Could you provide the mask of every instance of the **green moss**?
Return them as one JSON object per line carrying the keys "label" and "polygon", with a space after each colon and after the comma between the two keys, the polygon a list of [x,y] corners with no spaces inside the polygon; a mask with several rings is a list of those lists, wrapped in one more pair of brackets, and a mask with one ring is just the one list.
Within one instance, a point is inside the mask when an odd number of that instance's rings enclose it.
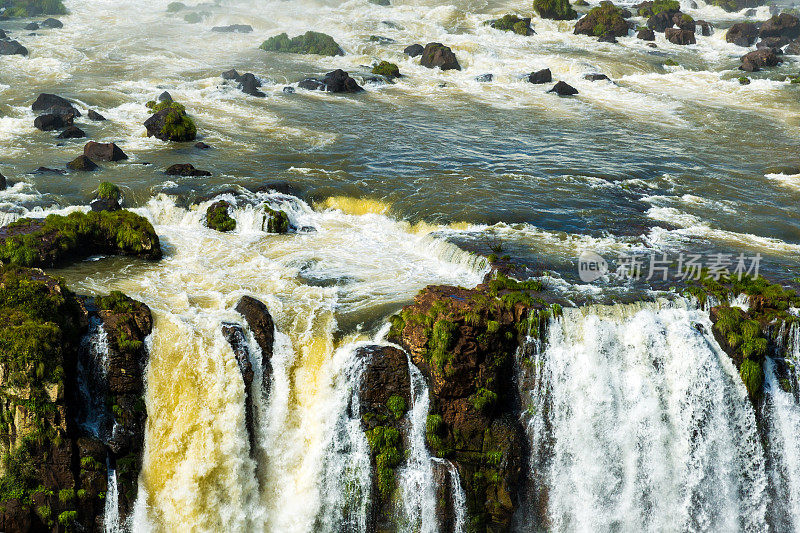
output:
{"label": "green moss", "polygon": [[396,420],[401,419],[407,410],[407,406],[404,398],[396,395],[392,395],[387,402],[387,407],[393,414]]}
{"label": "green moss", "polygon": [[67,528],[72,527],[72,526],[77,519],[77,511],[71,510],[73,511],[65,511],[58,515],[58,523]]}
{"label": "green moss", "polygon": [[0,6],[7,8],[3,15],[10,17],[33,17],[43,15],[63,15],[67,14],[67,10],[61,0],[1,0]]}
{"label": "green moss", "polygon": [[395,470],[402,460],[400,435],[397,429],[387,426],[378,426],[373,429],[366,432],[366,436],[375,460],[378,486],[380,492],[383,497],[388,498],[394,490],[396,485]]}
{"label": "green moss", "polygon": [[527,36],[531,33],[530,23],[530,19],[523,19],[513,14],[507,14],[499,19],[491,21],[489,21],[489,25],[493,28],[503,31],[509,31],[520,35]]}
{"label": "green moss", "polygon": [[687,14],[683,14],[681,18],[681,23],[686,24],[688,24],[694,22],[694,18]]}
{"label": "green moss", "polygon": [[469,398],[476,411],[487,412],[492,410],[496,404],[499,396],[494,392],[485,388],[481,387]]}
{"label": "green moss", "polygon": [[158,103],[151,101],[145,105],[154,113],[169,109],[169,111],[164,118],[164,123],[160,133],[171,141],[178,142],[190,141],[195,139],[197,131],[196,125],[191,117],[186,113],[185,106],[177,102],[167,100]]}
{"label": "green moss", "polygon": [[577,14],[570,4],[568,0],[534,0],[533,5],[534,9],[540,17],[549,19],[560,20],[571,20],[576,18]]}
{"label": "green moss", "polygon": [[390,78],[400,77],[399,67],[396,64],[385,61],[381,61],[381,62],[373,67],[372,73]]}
{"label": "green moss", "polygon": [[613,29],[627,24],[624,18],[622,9],[616,6],[611,1],[602,1],[600,5],[591,9],[586,16],[587,20],[595,22],[591,29],[591,34],[598,37]]}
{"label": "green moss", "polygon": [[284,211],[273,209],[265,205],[264,208],[264,221],[262,227],[269,233],[273,233],[284,234],[288,232],[290,227],[289,217]]}
{"label": "green moss", "polygon": [[58,495],[59,501],[63,504],[67,504],[71,502],[75,499],[75,493],[74,489],[68,488],[67,489],[63,489],[59,491]]}
{"label": "green moss", "polygon": [[86,456],[81,458],[80,464],[82,469],[89,471],[100,471],[103,467],[94,457]]}
{"label": "green moss", "polygon": [[309,31],[302,35],[290,39],[286,33],[271,37],[264,42],[260,47],[263,50],[283,53],[314,54],[326,56],[331,56],[344,55],[343,51],[330,35]]}
{"label": "green moss", "polygon": [[85,489],[79,489],[76,493],[76,497],[77,495],[78,499],[82,500],[86,498],[87,492]]}
{"label": "green moss", "polygon": [[740,370],[740,376],[747,389],[749,396],[755,399],[758,395],[761,389],[764,377],[763,369],[761,364],[755,361],[746,358],[742,363]]}
{"label": "green moss", "polygon": [[666,66],[678,66],[679,64],[674,60],[670,58],[669,58],[665,60],[663,64]]}
{"label": "green moss", "polygon": [[452,451],[447,445],[444,438],[445,432],[445,425],[441,415],[432,414],[427,416],[426,423],[426,441],[429,447],[437,457],[445,457]]}
{"label": "green moss", "polygon": [[52,513],[51,509],[49,505],[43,505],[36,508],[37,515],[41,518],[44,523],[49,523],[51,518]]}
{"label": "green moss", "polygon": [[[45,220],[21,219],[5,227],[11,235],[0,242],[0,259],[7,264],[22,266],[51,266],[74,256],[86,256],[98,253],[115,253],[125,255],[140,255],[154,259],[162,257],[158,238],[150,222],[138,215],[129,211],[121,210],[113,212],[106,211],[85,213],[77,212],[65,216],[57,215],[49,215]],[[26,233],[26,228],[35,227],[43,223],[42,227]],[[15,235],[15,230],[21,230],[21,234]]]}
{"label": "green moss", "polygon": [[177,12],[182,10],[186,8],[185,4],[181,2],[172,2],[168,4],[167,8],[167,12]]}
{"label": "green moss", "polygon": [[220,201],[210,205],[206,213],[206,225],[210,228],[222,232],[226,232],[233,231],[236,227],[236,220],[229,215],[230,204],[224,201]]}
{"label": "green moss", "polygon": [[673,11],[675,12],[680,11],[680,3],[676,0],[655,0],[652,6],[641,6],[638,11],[639,16],[648,17],[659,14],[664,11]]}
{"label": "green moss", "polygon": [[456,324],[444,318],[439,318],[433,326],[432,332],[428,342],[429,352],[432,363],[441,371],[452,357],[451,351],[454,339],[454,334],[457,330]]}
{"label": "green moss", "polygon": [[100,199],[112,201],[119,201],[121,197],[121,192],[118,186],[114,184],[108,182],[104,182],[99,185],[98,190],[98,196]]}

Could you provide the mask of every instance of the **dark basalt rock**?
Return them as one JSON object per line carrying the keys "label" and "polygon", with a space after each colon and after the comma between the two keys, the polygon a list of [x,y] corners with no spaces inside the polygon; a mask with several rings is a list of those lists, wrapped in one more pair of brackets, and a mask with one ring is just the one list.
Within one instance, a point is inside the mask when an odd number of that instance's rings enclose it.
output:
{"label": "dark basalt rock", "polygon": [[118,200],[111,198],[99,198],[94,200],[90,204],[91,210],[95,212],[107,211],[112,212],[122,210]]}
{"label": "dark basalt rock", "polygon": [[764,48],[748,53],[741,57],[742,63],[741,70],[752,72],[765,67],[774,67],[781,63],[782,61],[775,53],[772,49]]}
{"label": "dark basalt rock", "polygon": [[0,55],[18,55],[27,56],[29,52],[28,53],[28,49],[15,40],[0,40]]}
{"label": "dark basalt rock", "polygon": [[202,150],[206,150],[211,148],[211,146],[201,141],[199,141],[194,145],[196,149],[197,148]]}
{"label": "dark basalt rock", "polygon": [[583,78],[589,81],[596,81],[609,80],[610,82],[610,78],[607,75],[599,73],[591,73],[583,76]]}
{"label": "dark basalt rock", "polygon": [[5,40],[9,38],[5,31],[1,29],[0,30],[0,40]]}
{"label": "dark basalt rock", "polygon": [[30,31],[35,31],[40,29],[40,27],[37,23],[33,22],[31,22],[23,27],[23,29]]}
{"label": "dark basalt rock", "polygon": [[241,374],[245,388],[245,421],[249,439],[250,449],[250,457],[255,458],[256,454],[257,444],[253,419],[254,415],[253,395],[258,391],[253,391],[252,385],[254,377],[254,373],[250,358],[249,346],[245,332],[241,325],[232,323],[222,323],[222,334],[231,347]]}
{"label": "dark basalt rock", "polygon": [[57,29],[63,28],[63,24],[60,20],[53,18],[48,18],[41,23],[41,26],[46,28]]}
{"label": "dark basalt rock", "polygon": [[290,86],[285,86],[284,88],[283,86],[282,92],[285,94],[293,94],[296,92],[294,88]]}
{"label": "dark basalt rock", "polygon": [[55,114],[45,114],[36,118],[34,122],[34,126],[41,131],[51,131],[63,128],[71,125],[71,121],[65,121],[62,116]]}
{"label": "dark basalt rock", "polygon": [[752,46],[756,41],[759,33],[758,28],[755,24],[748,22],[734,24],[726,34],[726,42],[735,44],[739,46],[746,47]]}
{"label": "dark basalt rock", "polygon": [[647,28],[640,30],[637,34],[637,38],[646,41],[655,41],[655,34],[654,30]]}
{"label": "dark basalt rock", "polygon": [[1,173],[0,175],[0,191],[2,191],[6,189],[7,187],[7,181],[5,177]]}
{"label": "dark basalt rock", "polygon": [[94,160],[114,162],[128,159],[128,156],[114,143],[101,143],[90,141],[84,147],[84,155]]}
{"label": "dark basalt rock", "polygon": [[212,176],[211,172],[197,169],[192,165],[187,163],[188,164],[175,164],[168,167],[165,172],[168,175],[176,175],[188,177]]}
{"label": "dark basalt rock", "polygon": [[656,32],[663,32],[667,29],[673,27],[674,23],[673,15],[676,13],[672,11],[663,11],[650,17],[647,22],[647,27]]}
{"label": "dark basalt rock", "polygon": [[233,24],[226,26],[221,26],[213,27],[211,31],[215,32],[224,33],[249,33],[253,32],[253,28],[249,25],[239,24]]}
{"label": "dark basalt rock", "polygon": [[59,134],[57,138],[61,139],[65,139],[82,138],[86,137],[86,133],[79,128],[73,125],[69,127]]}
{"label": "dark basalt rock", "polygon": [[796,39],[788,44],[785,49],[785,54],[792,55],[800,55],[800,39]]}
{"label": "dark basalt rock", "polygon": [[99,168],[90,158],[85,155],[82,155],[67,163],[67,167],[71,170],[78,171],[93,171]]}
{"label": "dark basalt rock", "polygon": [[562,81],[558,81],[553,88],[548,91],[550,93],[554,93],[560,96],[572,96],[578,94],[578,90],[573,87]]}
{"label": "dark basalt rock", "polygon": [[[53,108],[68,108],[75,109],[72,103],[64,98],[54,94],[46,93],[41,93],[33,103],[31,107],[33,111],[37,112],[48,111]],[[80,113],[76,111],[75,117],[79,117]]]}
{"label": "dark basalt rock", "polygon": [[273,355],[275,326],[272,318],[266,305],[256,299],[249,296],[243,296],[236,305],[235,310],[243,316],[255,340],[261,351],[262,385],[264,391],[268,391],[270,386],[272,371],[271,359]]}
{"label": "dark basalt rock", "polygon": [[605,42],[615,44],[618,42],[615,35],[613,31],[607,31],[600,36],[598,40],[600,42]]}
{"label": "dark basalt rock", "polygon": [[778,55],[782,54],[782,48],[787,45],[791,42],[788,38],[784,37],[768,37],[760,40],[755,46],[759,49],[764,48],[768,48],[772,49]]}
{"label": "dark basalt rock", "polygon": [[450,48],[440,43],[433,42],[426,45],[421,56],[420,64],[425,67],[430,68],[439,68],[444,71],[447,70],[461,70],[460,65],[455,55]]}
{"label": "dark basalt rock", "polygon": [[106,119],[104,116],[94,110],[89,110],[87,116],[90,120],[95,121],[105,121]]}
{"label": "dark basalt rock", "polygon": [[29,173],[32,174],[56,174],[63,175],[67,173],[65,170],[57,169],[50,168],[41,166]]}
{"label": "dark basalt rock", "polygon": [[695,20],[695,26],[700,27],[701,35],[704,36],[710,36],[713,28],[712,24],[704,20]]}
{"label": "dark basalt rock", "polygon": [[298,86],[307,90],[318,90],[335,93],[358,93],[364,90],[354,79],[350,77],[348,73],[340,69],[327,73],[322,80],[311,78],[301,81]]}
{"label": "dark basalt rock", "polygon": [[224,80],[240,82],[241,76],[235,69],[231,69],[222,73],[221,76]]}
{"label": "dark basalt rock", "polygon": [[266,97],[265,93],[258,90],[262,85],[261,81],[252,73],[246,73],[240,77],[239,81],[241,90],[246,94],[257,97]]}
{"label": "dark basalt rock", "polygon": [[424,48],[421,44],[413,44],[406,47],[402,52],[410,57],[416,57],[422,55]]}
{"label": "dark basalt rock", "polygon": [[533,84],[539,84],[550,83],[552,80],[552,74],[549,68],[548,68],[533,72],[528,76],[528,81]]}
{"label": "dark basalt rock", "polygon": [[174,101],[171,95],[168,91],[164,91],[158,96],[157,101],[160,102],[172,102]]}
{"label": "dark basalt rock", "polygon": [[759,36],[763,39],[774,37],[782,37],[791,40],[800,37],[800,19],[797,17],[788,13],[782,13],[779,15],[775,15],[761,25],[759,32]]}
{"label": "dark basalt rock", "polygon": [[493,74],[489,73],[485,74],[483,74],[476,77],[475,80],[478,82],[485,83],[493,81]]}
{"label": "dark basalt rock", "polygon": [[665,37],[672,43],[678,45],[687,45],[696,44],[695,32],[683,29],[675,28],[668,28],[665,32]]}

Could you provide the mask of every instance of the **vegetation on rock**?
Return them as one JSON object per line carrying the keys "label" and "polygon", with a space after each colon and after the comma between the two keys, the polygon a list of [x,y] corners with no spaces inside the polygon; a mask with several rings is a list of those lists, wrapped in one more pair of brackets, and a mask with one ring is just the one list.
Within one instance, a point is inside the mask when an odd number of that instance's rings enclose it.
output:
{"label": "vegetation on rock", "polygon": [[531,35],[534,33],[530,26],[531,18],[521,18],[513,14],[507,14],[498,19],[487,22],[491,27],[503,31],[510,31],[517,34],[525,36]]}
{"label": "vegetation on rock", "polygon": [[576,23],[575,29],[574,33],[599,37],[611,31],[616,37],[621,37],[627,35],[629,28],[628,22],[624,19],[630,14],[627,11],[616,6],[611,1],[602,1],[600,5],[591,9],[587,14]]}
{"label": "vegetation on rock", "polygon": [[396,64],[385,61],[381,61],[381,62],[373,67],[372,73],[390,78],[400,77],[399,67]]}
{"label": "vegetation on rock", "polygon": [[109,182],[102,182],[98,188],[98,196],[100,199],[119,202],[121,198],[121,192],[118,186]]}
{"label": "vegetation on rock", "polygon": [[223,232],[233,231],[236,227],[236,220],[229,215],[230,204],[225,201],[218,201],[213,204],[207,209],[206,216],[206,223],[209,228]]}
{"label": "vegetation on rock", "polygon": [[533,6],[538,15],[543,18],[558,20],[571,20],[576,18],[577,14],[568,0],[534,0]]}
{"label": "vegetation on rock", "polygon": [[344,55],[344,52],[331,36],[326,34],[312,31],[309,31],[304,34],[290,39],[286,33],[271,37],[262,43],[260,47],[263,50],[283,53],[314,54],[326,56],[331,56]]}
{"label": "vegetation on rock", "polygon": [[148,136],[155,136],[160,139],[169,141],[180,142],[195,140],[197,130],[196,126],[192,118],[187,115],[185,108],[182,104],[169,100],[159,102],[151,101],[145,105],[155,114],[144,123],[148,131]]}
{"label": "vegetation on rock", "polygon": [[61,0],[1,0],[0,7],[6,8],[3,14],[9,17],[33,17],[41,15],[63,15],[67,14],[67,10]]}
{"label": "vegetation on rock", "polygon": [[275,210],[265,205],[264,208],[265,212],[262,226],[267,233],[274,233],[283,234],[288,232],[290,225],[288,216],[283,210]]}

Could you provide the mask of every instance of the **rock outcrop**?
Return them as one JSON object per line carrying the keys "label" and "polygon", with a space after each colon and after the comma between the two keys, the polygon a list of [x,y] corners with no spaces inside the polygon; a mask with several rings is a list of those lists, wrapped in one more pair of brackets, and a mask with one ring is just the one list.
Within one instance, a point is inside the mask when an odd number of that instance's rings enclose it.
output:
{"label": "rock outcrop", "polygon": [[512,32],[524,36],[534,35],[535,31],[531,27],[531,17],[521,18],[513,14],[508,14],[498,19],[487,21],[487,24],[491,27],[503,31]]}
{"label": "rock outcrop", "polygon": [[0,55],[16,55],[27,56],[29,53],[28,49],[15,40],[0,40]]}
{"label": "rock outcrop", "polygon": [[758,37],[758,28],[755,24],[748,22],[734,24],[727,32],[726,35],[726,41],[743,47],[748,47],[753,45],[756,41]]}
{"label": "rock outcrop", "polygon": [[84,155],[89,158],[95,160],[113,162],[127,160],[128,156],[114,143],[100,143],[93,141],[89,141],[84,147]]}
{"label": "rock outcrop", "polygon": [[344,52],[331,36],[326,34],[312,31],[309,31],[304,34],[290,39],[286,33],[281,34],[267,39],[260,47],[262,50],[282,53],[313,54],[327,56],[335,56],[344,55]]}
{"label": "rock outcrop", "polygon": [[358,93],[364,90],[348,73],[340,69],[338,69],[326,74],[322,80],[314,78],[308,78],[299,82],[298,87],[308,90],[316,90],[335,93]]}
{"label": "rock outcrop", "polygon": [[187,163],[181,164],[174,164],[168,167],[164,172],[168,175],[174,175],[188,177],[201,177],[212,176],[211,172],[203,170],[197,169],[191,164]]}
{"label": "rock outcrop", "polygon": [[144,122],[148,137],[153,136],[163,141],[182,142],[192,141],[196,138],[197,130],[195,123],[187,114],[184,106],[174,101],[170,97],[157,103],[154,101],[148,102],[147,106],[154,114]]}
{"label": "rock outcrop", "polygon": [[598,37],[610,31],[614,36],[619,37],[627,36],[629,30],[632,25],[625,19],[631,15],[627,10],[617,7],[608,0],[601,2],[600,6],[592,8],[586,15],[577,21],[573,33]]}
{"label": "rock outcrop", "polygon": [[667,40],[674,44],[681,45],[685,45],[696,44],[695,32],[678,28],[667,28],[665,32],[665,36]]}
{"label": "rock outcrop", "polygon": [[430,68],[439,68],[444,71],[447,70],[461,70],[461,67],[455,55],[450,48],[440,43],[428,43],[424,48],[421,55],[420,64],[425,67]]}

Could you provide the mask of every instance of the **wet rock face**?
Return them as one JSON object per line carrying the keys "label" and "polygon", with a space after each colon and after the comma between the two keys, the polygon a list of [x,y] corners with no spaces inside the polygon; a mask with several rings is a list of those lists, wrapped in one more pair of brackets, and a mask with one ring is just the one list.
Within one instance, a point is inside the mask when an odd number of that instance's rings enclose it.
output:
{"label": "wet rock face", "polygon": [[685,45],[696,44],[695,32],[690,30],[675,28],[668,28],[665,32],[665,36],[671,43],[679,45]]}
{"label": "wet rock face", "polygon": [[317,90],[335,93],[358,93],[364,90],[354,79],[350,77],[348,73],[338,68],[337,70],[327,73],[325,77],[321,80],[313,78],[306,79],[300,82],[298,86],[307,90]]}
{"label": "wet rock face", "polygon": [[421,57],[420,64],[425,67],[430,68],[439,68],[442,70],[461,70],[461,67],[455,55],[450,48],[440,43],[428,43],[424,48]]}
{"label": "wet rock face", "polygon": [[759,70],[762,68],[778,66],[782,61],[771,48],[762,48],[747,54],[741,57],[742,63],[741,69],[750,72]]}
{"label": "wet rock face", "polygon": [[393,318],[390,339],[403,346],[429,382],[431,395],[431,408],[426,427],[427,442],[433,454],[452,461],[456,466],[466,493],[469,516],[481,530],[502,531],[508,528],[516,508],[525,454],[523,431],[518,418],[518,404],[514,384],[513,358],[519,346],[520,336],[529,329],[528,315],[535,312],[529,293],[541,287],[494,281],[492,286],[483,285],[473,290],[441,286],[428,287],[415,298],[415,303]]}
{"label": "wet rock face", "polygon": [[27,56],[29,52],[27,48],[18,42],[14,40],[0,40],[0,55],[16,55]]}
{"label": "wet rock face", "polygon": [[763,39],[774,37],[779,37],[784,38],[788,41],[800,37],[800,19],[797,17],[788,13],[782,13],[779,15],[775,15],[761,25],[759,32],[759,36]]}
{"label": "wet rock face", "polygon": [[264,391],[269,390],[269,386],[271,381],[272,369],[271,361],[274,345],[274,322],[268,309],[265,304],[256,299],[249,296],[244,296],[239,301],[235,309],[238,313],[242,315],[247,323],[253,335],[256,342],[261,350],[261,358],[263,375],[262,378],[262,384]]}
{"label": "wet rock face", "polygon": [[90,141],[84,147],[84,155],[93,160],[114,162],[128,159],[128,156],[114,143],[101,143]]}
{"label": "wet rock face", "polygon": [[748,47],[755,43],[758,37],[759,32],[756,25],[748,22],[734,24],[726,34],[726,41],[743,47]]}
{"label": "wet rock face", "polygon": [[224,337],[230,345],[232,349],[242,376],[243,381],[245,388],[245,421],[249,439],[250,449],[250,456],[255,458],[256,444],[256,438],[253,418],[254,414],[253,396],[256,392],[252,387],[254,377],[254,373],[250,358],[251,356],[245,332],[241,325],[232,323],[222,323],[222,333]]}

